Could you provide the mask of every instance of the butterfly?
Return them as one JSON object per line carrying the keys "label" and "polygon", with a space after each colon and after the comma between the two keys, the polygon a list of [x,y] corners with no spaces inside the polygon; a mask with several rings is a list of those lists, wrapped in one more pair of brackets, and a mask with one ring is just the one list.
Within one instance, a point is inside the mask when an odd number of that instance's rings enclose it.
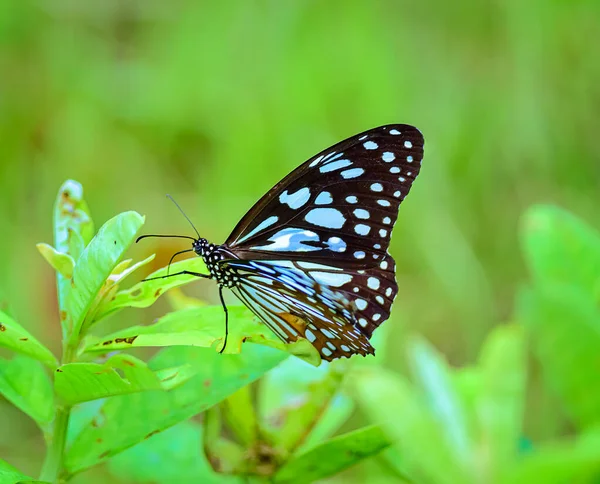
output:
{"label": "butterfly", "polygon": [[192,239],[192,249],[176,253],[193,251],[204,260],[209,274],[182,272],[216,280],[225,315],[225,348],[228,329],[228,315],[223,296],[223,288],[228,288],[286,344],[302,338],[308,340],[326,361],[355,354],[375,354],[369,341],[375,329],[389,318],[391,307],[398,290],[395,278],[395,261],[388,252],[392,230],[397,218],[399,206],[409,192],[419,172],[424,149],[424,138],[418,129],[410,125],[394,124],[374,128],[346,139],[317,154],[290,173],[255,204],[239,222],[223,245],[212,244],[197,233],[198,237],[178,236]]}

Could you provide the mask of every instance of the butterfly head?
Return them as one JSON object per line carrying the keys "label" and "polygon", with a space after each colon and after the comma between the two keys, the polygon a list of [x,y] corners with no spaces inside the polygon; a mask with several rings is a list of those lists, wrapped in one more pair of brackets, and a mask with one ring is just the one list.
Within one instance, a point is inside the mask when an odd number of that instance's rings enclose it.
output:
{"label": "butterfly head", "polygon": [[203,257],[209,253],[210,251],[214,250],[214,245],[209,243],[206,239],[202,238],[198,238],[193,240],[192,246],[193,250],[198,256]]}

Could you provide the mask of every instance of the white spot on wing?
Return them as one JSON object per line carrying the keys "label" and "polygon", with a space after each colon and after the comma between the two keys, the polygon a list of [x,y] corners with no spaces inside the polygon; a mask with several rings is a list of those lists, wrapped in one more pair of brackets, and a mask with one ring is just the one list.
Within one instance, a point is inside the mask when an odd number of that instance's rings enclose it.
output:
{"label": "white spot on wing", "polygon": [[353,212],[356,217],[360,219],[369,219],[370,215],[368,211],[364,209],[355,209],[354,212]]}
{"label": "white spot on wing", "polygon": [[382,160],[387,163],[391,162],[395,160],[395,156],[394,153],[390,152],[384,152],[382,156]]}
{"label": "white spot on wing", "polygon": [[370,230],[370,226],[369,226],[365,224],[359,224],[355,225],[355,231],[357,234],[365,236],[369,234]]}
{"label": "white spot on wing", "polygon": [[380,286],[380,280],[375,277],[369,277],[367,281],[367,283],[368,287],[374,290],[377,290]]}
{"label": "white spot on wing", "polygon": [[358,259],[364,259],[366,254],[365,253],[364,251],[358,251],[354,252],[354,257]]}
{"label": "white spot on wing", "polygon": [[413,161],[413,157],[411,156],[407,156],[407,162],[412,163]]}
{"label": "white spot on wing", "polygon": [[380,263],[380,267],[382,270],[386,270],[388,267],[388,262],[384,260]]}
{"label": "white spot on wing", "polygon": [[355,196],[347,196],[346,199],[347,202],[352,204],[356,204],[358,201],[357,197]]}
{"label": "white spot on wing", "polygon": [[360,168],[354,168],[346,170],[345,170],[341,172],[341,176],[345,179],[349,179],[358,177],[364,173],[364,169]]}
{"label": "white spot on wing", "polygon": [[328,357],[332,355],[331,349],[323,347],[321,350],[321,351],[324,355]]}
{"label": "white spot on wing", "polygon": [[387,225],[389,225],[391,222],[391,218],[389,217],[384,217],[383,219],[383,223]]}
{"label": "white spot on wing", "polygon": [[326,205],[332,203],[333,201],[331,194],[330,192],[324,191],[319,194],[315,200],[315,204],[320,205]]}
{"label": "white spot on wing", "polygon": [[304,187],[291,194],[288,194],[288,190],[286,190],[280,195],[279,199],[282,204],[286,204],[293,209],[297,209],[301,207],[309,201],[310,195],[310,190],[308,187]]}
{"label": "white spot on wing", "polygon": [[320,167],[319,170],[321,173],[325,173],[333,171],[352,165],[352,161],[345,159],[342,159],[330,162],[329,162]]}
{"label": "white spot on wing", "polygon": [[319,236],[314,232],[307,230],[302,230],[298,228],[289,227],[279,231],[270,237],[268,240],[272,244],[252,247],[253,250],[291,251],[305,252],[309,251],[322,250],[319,248],[304,244],[304,242],[319,242]]}
{"label": "white spot on wing", "polygon": [[379,232],[380,236],[382,237],[386,237],[388,232],[388,231],[384,229],[380,229]]}
{"label": "white spot on wing", "polygon": [[310,274],[316,282],[323,285],[330,286],[339,287],[351,281],[353,277],[351,275],[342,273],[332,273],[315,271],[311,271]]}
{"label": "white spot on wing", "polygon": [[310,329],[306,329],[305,332],[306,339],[310,342],[313,343],[316,339],[315,335],[314,335]]}
{"label": "white spot on wing", "polygon": [[319,156],[308,165],[311,167],[313,167],[317,165],[324,157],[324,155],[321,155]]}
{"label": "white spot on wing", "polygon": [[393,130],[390,130],[390,134],[395,135],[400,135],[401,133],[401,132],[395,129],[391,129]]}
{"label": "white spot on wing", "polygon": [[341,228],[345,222],[345,218],[341,212],[334,208],[314,208],[305,215],[305,220],[310,223],[319,226],[332,229],[337,228]]}
{"label": "white spot on wing", "polygon": [[347,245],[341,238],[334,236],[335,237],[330,237],[327,242],[329,249],[335,252],[344,252],[346,249]]}
{"label": "white spot on wing", "polygon": [[404,144],[405,147],[408,148],[412,148],[412,142],[409,141],[405,141]]}
{"label": "white spot on wing", "polygon": [[365,149],[370,150],[374,150],[378,148],[378,144],[372,141],[368,141],[363,144],[363,145]]}
{"label": "white spot on wing", "polygon": [[261,223],[245,236],[238,241],[238,243],[240,243],[246,240],[270,226],[277,222],[278,218],[277,216],[271,216],[266,219],[261,222]]}
{"label": "white spot on wing", "polygon": [[383,186],[380,184],[382,183],[372,183],[370,187],[371,191],[378,192],[384,191],[383,190]]}
{"label": "white spot on wing", "polygon": [[401,169],[400,168],[396,166],[392,166],[389,171],[391,172],[389,173],[395,174],[400,173]]}
{"label": "white spot on wing", "polygon": [[384,199],[380,199],[376,201],[378,204],[385,207],[389,207],[391,205],[389,201]]}
{"label": "white spot on wing", "polygon": [[365,300],[361,299],[357,299],[355,302],[356,305],[359,310],[363,310],[366,309],[367,305],[367,303]]}

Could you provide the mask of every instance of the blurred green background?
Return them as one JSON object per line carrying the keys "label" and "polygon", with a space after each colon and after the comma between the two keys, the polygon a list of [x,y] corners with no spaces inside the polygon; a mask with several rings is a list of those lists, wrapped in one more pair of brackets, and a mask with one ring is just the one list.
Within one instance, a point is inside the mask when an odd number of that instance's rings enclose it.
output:
{"label": "blurred green background", "polygon": [[[294,167],[322,149],[350,135],[386,123],[412,123],[423,132],[426,142],[422,172],[400,212],[390,251],[398,263],[399,296],[387,328],[387,344],[381,360],[392,369],[403,368],[397,351],[405,334],[419,331],[456,365],[472,362],[489,328],[511,318],[516,288],[527,278],[518,242],[519,215],[534,202],[549,202],[566,208],[598,228],[600,173],[600,57],[600,3],[593,1],[383,1],[207,1],[110,0],[82,2],[71,0],[5,0],[0,3],[0,178],[2,182],[0,257],[0,302],[25,326],[56,351],[60,343],[53,272],[34,249],[38,241],[52,242],[52,205],[60,184],[69,177],[81,182],[97,225],[122,210],[136,210],[146,216],[145,232],[191,234],[191,229],[164,195],[172,193],[207,239],[220,244],[251,205]],[[4,401],[0,401],[0,456],[34,474],[41,464],[41,453],[27,457],[29,448],[42,444],[37,427]],[[158,250],[154,268],[164,265],[173,252],[188,245],[164,240],[134,247],[131,255],[138,258]],[[127,324],[146,323],[166,309],[159,305],[151,310],[126,313]],[[185,291],[217,303],[215,286],[200,281]],[[543,434],[532,416],[529,432]]]}

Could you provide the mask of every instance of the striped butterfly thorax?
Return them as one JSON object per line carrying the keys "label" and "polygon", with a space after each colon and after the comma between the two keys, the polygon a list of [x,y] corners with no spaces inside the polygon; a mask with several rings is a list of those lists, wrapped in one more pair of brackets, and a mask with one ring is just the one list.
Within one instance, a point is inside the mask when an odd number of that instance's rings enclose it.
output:
{"label": "striped butterfly thorax", "polygon": [[215,246],[202,238],[194,239],[193,250],[204,259],[211,277],[217,280],[220,290],[227,287],[286,344],[304,337],[317,348],[323,358],[328,361],[353,354],[375,354],[369,340],[374,330],[387,319],[398,288],[395,279],[395,263],[388,250],[392,230],[397,218],[399,206],[407,195],[419,171],[423,154],[424,138],[414,126],[398,124],[378,127],[344,140],[314,156],[289,174],[256,203],[240,221],[224,244]]}

